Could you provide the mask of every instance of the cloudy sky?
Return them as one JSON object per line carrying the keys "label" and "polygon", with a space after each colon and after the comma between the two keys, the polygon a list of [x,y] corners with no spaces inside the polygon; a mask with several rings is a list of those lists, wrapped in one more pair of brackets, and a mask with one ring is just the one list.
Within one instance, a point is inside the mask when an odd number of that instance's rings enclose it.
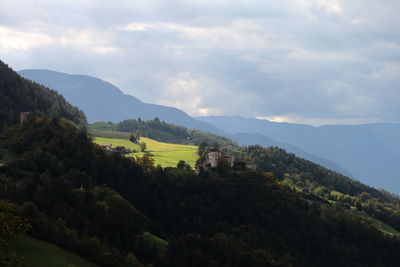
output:
{"label": "cloudy sky", "polygon": [[124,92],[135,96],[145,102],[163,104],[177,107],[194,116],[215,115],[238,115],[312,124],[384,122],[400,122],[400,0],[214,0],[118,0],[112,1],[90,0],[1,0],[0,19],[0,58],[16,70],[32,68],[50,69],[70,73],[87,74],[112,82]]}

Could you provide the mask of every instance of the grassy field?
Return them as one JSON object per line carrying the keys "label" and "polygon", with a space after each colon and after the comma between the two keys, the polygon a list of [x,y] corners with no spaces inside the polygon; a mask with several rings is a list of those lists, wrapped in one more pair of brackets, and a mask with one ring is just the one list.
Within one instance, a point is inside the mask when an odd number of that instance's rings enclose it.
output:
{"label": "grassy field", "polygon": [[[139,141],[147,144],[146,152],[151,154],[153,159],[155,160],[155,165],[160,165],[163,167],[176,167],[177,163],[181,160],[183,160],[188,163],[191,167],[195,167],[195,163],[198,158],[197,151],[197,146],[184,145],[178,144],[174,144],[159,142],[145,137],[141,137]],[[111,138],[95,137],[94,142],[98,144],[112,144],[113,147],[118,146],[124,146],[133,150],[140,151],[140,149],[138,145],[131,142],[127,139],[117,138]],[[145,153],[139,152],[130,154],[127,156],[134,157],[141,157]]]}
{"label": "grassy field", "polygon": [[55,266],[60,267],[95,267],[98,266],[72,253],[62,249],[50,243],[39,240],[35,238],[29,236],[23,235],[17,239],[10,242],[8,249],[12,252],[16,252],[26,260],[26,262],[35,266],[46,267],[51,267]]}

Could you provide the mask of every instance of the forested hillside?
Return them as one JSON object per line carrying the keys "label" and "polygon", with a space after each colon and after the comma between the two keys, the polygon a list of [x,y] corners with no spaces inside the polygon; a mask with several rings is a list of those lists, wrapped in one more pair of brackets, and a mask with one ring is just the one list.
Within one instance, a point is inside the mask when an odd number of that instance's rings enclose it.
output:
{"label": "forested hillside", "polygon": [[[215,116],[211,117],[196,118],[201,121],[213,124],[221,130],[233,134],[242,133],[258,134],[261,140],[257,141],[256,136],[244,136],[235,139],[245,145],[251,145],[255,144],[268,145],[262,140],[267,137],[277,141],[292,145],[314,155],[313,158],[302,155],[286,146],[285,149],[314,161],[319,157],[332,161],[364,183],[379,188],[384,188],[395,193],[400,193],[400,187],[398,169],[400,158],[400,123],[380,123],[353,125],[327,125],[315,127],[310,125],[289,123],[282,123],[252,118],[245,118],[238,116]],[[318,162],[328,168],[332,168],[331,164],[327,165],[318,160]],[[347,175],[347,173],[335,168],[335,170]]]}
{"label": "forested hillside", "polygon": [[21,112],[29,112],[34,116],[41,116],[62,117],[72,121],[77,124],[86,124],[86,119],[84,113],[70,104],[58,93],[43,86],[21,77],[4,63],[0,60],[0,129],[7,125],[10,125],[19,122]]}
{"label": "forested hillside", "polygon": [[147,137],[159,141],[180,144],[189,144],[198,145],[202,142],[205,142],[209,144],[235,144],[235,142],[227,138],[210,133],[198,130],[189,129],[185,127],[172,124],[162,121],[157,117],[153,119],[145,121],[138,118],[138,120],[132,119],[125,120],[118,123],[105,122],[88,125],[89,132],[96,136],[103,137],[112,137],[113,133],[109,133],[109,131],[124,132],[140,136]]}
{"label": "forested hillside", "polygon": [[[400,199],[396,196],[367,186],[275,147],[264,148],[259,146],[235,147],[257,163],[259,172],[235,171],[230,169],[206,170],[197,175],[188,168],[155,167],[148,155],[135,159],[105,150],[96,145],[83,127],[76,126],[85,122],[83,113],[70,105],[55,92],[21,78],[4,64],[2,71],[1,125],[5,128],[0,136],[0,265],[30,266],[23,258],[6,250],[10,239],[18,234],[24,233],[59,246],[101,266],[281,266],[316,266],[397,266],[400,259]],[[127,120],[118,124],[103,123],[90,126],[89,131],[102,134],[131,135],[136,138],[144,136],[168,142],[202,144],[200,147],[233,144],[230,139],[169,124],[156,119],[148,121]],[[20,111],[30,111],[34,117],[23,124],[17,124]]]}
{"label": "forested hillside", "polygon": [[[28,233],[68,249],[102,266],[136,266],[149,263],[160,266],[397,266],[400,259],[400,242],[397,235],[385,235],[370,224],[346,209],[336,205],[310,199],[278,181],[272,172],[229,172],[222,173],[206,172],[199,176],[189,170],[173,168],[153,168],[144,161],[137,161],[104,151],[92,143],[85,132],[76,128],[65,120],[39,118],[21,126],[17,125],[8,129],[0,141],[1,147],[8,151],[8,157],[0,171],[0,198],[15,202],[17,214],[28,220],[32,227]],[[146,231],[169,242],[166,248],[158,249],[141,241]],[[264,169],[276,172],[277,177],[281,179],[280,160],[291,166],[290,158],[281,158],[275,152],[277,169],[267,165]],[[304,167],[300,164],[294,164],[293,169]],[[256,150],[248,152],[257,158]],[[325,179],[326,172],[317,174]],[[312,172],[314,168],[309,167],[306,172]]]}
{"label": "forested hillside", "polygon": [[261,170],[273,172],[276,178],[292,188],[302,193],[306,192],[308,196],[317,196],[317,200],[334,205],[338,207],[352,211],[358,210],[389,225],[398,232],[400,229],[400,197],[383,190],[378,190],[325,168],[312,162],[303,159],[276,147],[270,147],[266,148],[259,146],[249,146],[244,149],[255,161]]}

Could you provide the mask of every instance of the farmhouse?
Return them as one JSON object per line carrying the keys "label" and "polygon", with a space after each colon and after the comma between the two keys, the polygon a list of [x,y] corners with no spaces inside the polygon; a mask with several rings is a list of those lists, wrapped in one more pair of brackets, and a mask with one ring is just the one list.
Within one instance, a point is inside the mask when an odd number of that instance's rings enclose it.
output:
{"label": "farmhouse", "polygon": [[113,150],[112,145],[113,144],[109,144],[105,143],[107,144],[100,144],[100,146],[104,149],[108,151],[112,151]]}

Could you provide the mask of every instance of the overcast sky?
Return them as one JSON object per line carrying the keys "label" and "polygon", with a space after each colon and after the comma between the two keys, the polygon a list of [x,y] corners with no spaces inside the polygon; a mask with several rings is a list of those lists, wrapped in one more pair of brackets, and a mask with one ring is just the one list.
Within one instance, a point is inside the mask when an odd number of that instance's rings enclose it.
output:
{"label": "overcast sky", "polygon": [[400,122],[400,0],[228,0],[224,1],[212,0],[128,0],[124,1],[76,0],[1,0],[0,17],[0,58],[16,70],[38,68],[90,75],[112,82],[124,92],[135,96],[144,102],[155,103],[178,107],[193,116],[216,115],[238,115],[312,124],[387,122]]}

